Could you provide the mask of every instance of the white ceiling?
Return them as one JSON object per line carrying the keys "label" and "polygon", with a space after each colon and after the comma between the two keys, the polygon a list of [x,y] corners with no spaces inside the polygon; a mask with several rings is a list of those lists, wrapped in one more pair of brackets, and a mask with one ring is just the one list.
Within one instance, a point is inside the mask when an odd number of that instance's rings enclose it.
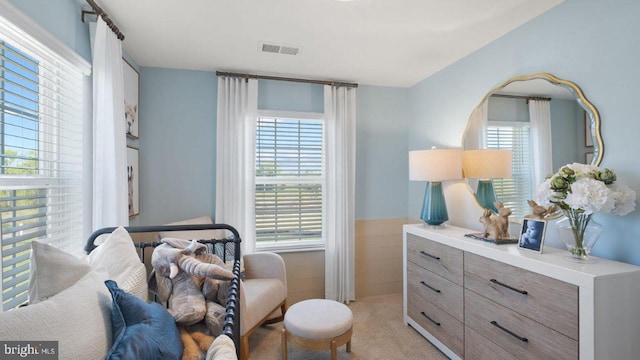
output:
{"label": "white ceiling", "polygon": [[[354,82],[380,86],[409,87],[564,1],[560,0],[357,0],[351,1],[319,0],[97,0],[125,35],[124,49],[141,66],[212,71],[226,71]],[[297,56],[259,52],[261,42],[302,48]]]}

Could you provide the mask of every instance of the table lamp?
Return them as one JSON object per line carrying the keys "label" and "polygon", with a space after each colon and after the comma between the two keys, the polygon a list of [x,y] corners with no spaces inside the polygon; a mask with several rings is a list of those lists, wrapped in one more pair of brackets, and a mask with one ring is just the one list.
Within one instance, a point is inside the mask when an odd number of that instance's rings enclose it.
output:
{"label": "table lamp", "polygon": [[492,180],[499,178],[510,178],[512,175],[512,150],[481,149],[479,150],[464,150],[462,157],[462,165],[464,177],[478,180],[477,189],[475,195],[477,200],[483,208],[488,209],[495,213],[499,212],[495,206],[496,198]]}
{"label": "table lamp", "polygon": [[459,149],[434,149],[428,150],[418,150],[409,152],[409,160],[410,180],[419,181],[427,181],[422,209],[420,218],[429,225],[440,225],[448,220],[448,215],[442,187],[442,181],[447,180],[462,179],[462,151]]}

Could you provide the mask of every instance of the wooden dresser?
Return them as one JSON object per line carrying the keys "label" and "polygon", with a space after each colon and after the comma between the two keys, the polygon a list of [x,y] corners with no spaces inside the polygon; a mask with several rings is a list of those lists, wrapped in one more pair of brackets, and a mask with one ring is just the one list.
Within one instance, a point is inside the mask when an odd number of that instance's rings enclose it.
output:
{"label": "wooden dresser", "polygon": [[497,245],[464,237],[470,230],[449,226],[435,228],[418,224],[404,225],[403,248],[404,274],[404,320],[452,359],[638,359],[640,352],[640,267],[602,259],[590,264],[578,264],[564,259],[568,251],[546,247],[543,254],[518,249],[517,245]]}

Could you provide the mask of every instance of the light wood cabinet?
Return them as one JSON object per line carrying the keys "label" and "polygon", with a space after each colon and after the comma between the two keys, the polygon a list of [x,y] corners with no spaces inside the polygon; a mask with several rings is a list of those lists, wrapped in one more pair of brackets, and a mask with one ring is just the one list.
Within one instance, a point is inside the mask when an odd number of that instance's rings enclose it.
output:
{"label": "light wood cabinet", "polygon": [[464,237],[470,230],[449,226],[436,228],[415,224],[404,226],[403,246],[404,274],[404,320],[452,359],[636,359],[640,349],[640,267],[602,259],[590,264],[579,264],[563,259],[570,254],[562,249],[545,248],[544,254],[519,249],[516,245],[497,245]]}

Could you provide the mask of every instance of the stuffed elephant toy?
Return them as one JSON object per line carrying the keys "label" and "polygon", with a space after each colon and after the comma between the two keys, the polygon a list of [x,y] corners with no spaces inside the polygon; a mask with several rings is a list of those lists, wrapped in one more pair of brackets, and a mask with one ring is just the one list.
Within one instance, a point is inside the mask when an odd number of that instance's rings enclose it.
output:
{"label": "stuffed elephant toy", "polygon": [[228,281],[233,278],[233,273],[224,267],[224,262],[215,255],[207,252],[207,247],[195,240],[190,241],[181,239],[165,238],[159,246],[154,249],[151,260],[153,269],[149,278],[149,289],[156,294],[160,302],[168,302],[168,310],[172,315],[178,325],[189,326],[196,324],[204,320],[212,336],[216,336],[221,333],[225,309],[218,301],[218,290],[221,282]]}

